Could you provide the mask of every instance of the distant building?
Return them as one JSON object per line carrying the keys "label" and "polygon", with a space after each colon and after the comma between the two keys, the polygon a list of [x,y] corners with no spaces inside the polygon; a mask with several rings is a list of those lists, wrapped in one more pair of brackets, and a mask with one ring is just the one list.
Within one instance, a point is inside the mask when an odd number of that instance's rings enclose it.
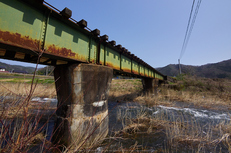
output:
{"label": "distant building", "polygon": [[7,69],[3,66],[0,66],[0,72],[5,72],[6,70]]}
{"label": "distant building", "polygon": [[13,70],[12,73],[19,73],[24,74],[28,74],[28,72],[23,70]]}

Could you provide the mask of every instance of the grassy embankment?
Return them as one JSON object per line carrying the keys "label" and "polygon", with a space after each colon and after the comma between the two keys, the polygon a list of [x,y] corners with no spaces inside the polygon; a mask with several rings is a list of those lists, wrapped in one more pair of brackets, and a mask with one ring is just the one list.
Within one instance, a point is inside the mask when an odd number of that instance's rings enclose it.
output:
{"label": "grassy embankment", "polygon": [[134,101],[149,106],[162,105],[174,105],[174,101],[180,101],[185,102],[192,103],[198,106],[207,108],[212,109],[218,109],[217,107],[223,106],[227,108],[231,109],[231,80],[225,79],[213,79],[201,78],[190,76],[182,76],[177,78],[177,82],[175,83],[170,82],[167,84],[163,85],[157,89],[157,95],[149,94],[142,94],[142,85],[141,80],[113,80],[111,85],[110,94],[110,100],[127,101]]}
{"label": "grassy embankment", "polygon": [[[109,101],[128,102],[135,101],[150,107],[162,105],[174,106],[174,101],[179,101],[191,103],[197,106],[212,109],[224,109],[222,108],[230,109],[231,95],[230,97],[231,87],[231,81],[223,79],[207,79],[188,76],[183,76],[178,78],[177,83],[170,83],[159,88],[158,89],[158,95],[142,94],[142,85],[141,80],[113,80],[111,85]],[[206,135],[201,134],[201,127],[196,122],[192,121],[194,123],[185,123],[180,119],[178,119],[174,122],[169,122],[162,116],[151,118],[145,111],[138,114],[136,119],[129,119],[124,116],[120,120],[127,120],[126,125],[124,125],[124,129],[116,134],[115,137],[120,137],[123,139],[128,139],[134,136],[140,136],[140,131],[143,135],[145,133],[151,135],[159,133],[163,133],[167,138],[167,145],[164,147],[160,147],[160,151],[165,152],[169,152],[169,148],[178,148],[180,145],[185,144],[196,147],[198,151],[206,145],[204,144],[215,145],[223,141],[224,143],[230,151],[230,144],[229,137],[231,133],[231,126],[222,124],[212,127]],[[27,98],[36,97],[47,97],[54,98],[56,95],[53,77],[40,76],[35,78],[36,83],[31,86],[31,80],[33,76],[29,75],[7,74],[2,73],[0,79],[1,86],[0,91],[2,97],[9,95],[15,95]],[[14,148],[17,150],[23,149],[22,146],[35,140],[36,139],[40,139],[41,141],[45,141],[42,134],[38,131],[34,132],[31,128],[31,132],[23,133],[22,127],[14,130],[15,133],[8,145],[5,149]],[[34,105],[30,105],[27,100],[22,100],[23,105],[21,105],[15,100],[11,101],[10,107],[2,107],[1,112],[2,112],[1,119],[2,121],[8,117],[13,118],[22,115],[24,119],[28,117],[28,109],[33,109]],[[121,146],[120,150],[135,150],[139,148],[136,143],[129,148],[124,148]],[[1,137],[1,144],[6,143],[5,140],[8,134],[7,132],[2,132]],[[220,134],[215,138],[212,137],[212,132],[216,132]],[[29,127],[28,121],[22,123],[26,123]],[[8,103],[8,99],[3,102]]]}
{"label": "grassy embankment", "polygon": [[[183,76],[177,78],[177,83],[170,83],[163,85],[157,89],[157,95],[149,94],[144,94],[142,91],[142,84],[141,80],[137,79],[117,80],[112,80],[111,87],[109,95],[109,101],[116,101],[120,102],[133,101],[149,106],[162,105],[174,105],[174,101],[179,101],[193,103],[198,106],[199,106],[211,109],[219,109],[216,107],[224,106],[227,108],[231,109],[231,80],[225,79],[212,79],[198,78],[190,76]],[[31,88],[31,84],[33,75],[25,75],[5,73],[0,73],[0,80],[1,86],[0,90],[1,96],[12,95],[24,96],[28,94]],[[46,97],[51,98],[56,97],[56,94],[53,76],[35,76],[35,83],[36,87],[33,94],[33,97]]]}
{"label": "grassy embankment", "polygon": [[[27,74],[6,73],[5,73],[0,73],[0,80],[1,86],[0,91],[1,95],[12,94],[23,96],[27,95],[31,87],[31,86],[33,75]],[[35,78],[35,82],[36,86],[35,90],[33,94],[33,97],[38,96],[54,97],[56,96],[55,88],[54,84],[54,80],[53,76],[44,76],[40,75],[42,76],[36,76]]]}
{"label": "grassy embankment", "polygon": [[[116,134],[121,136],[121,139],[135,140],[133,145],[129,148],[125,148],[121,147],[121,151],[127,150],[131,151],[136,150],[148,150],[148,146],[140,145],[139,138],[143,137],[142,141],[153,141],[154,143],[153,136],[166,142],[164,145],[159,147],[155,152],[178,152],[179,150],[195,152],[207,152],[208,150],[217,152],[217,150],[224,151],[231,151],[231,143],[230,139],[231,133],[231,123],[222,122],[218,124],[208,123],[205,125],[201,125],[196,119],[185,122],[183,115],[181,117],[177,117],[171,114],[173,121],[169,121],[165,114],[161,114],[155,117],[151,116],[145,111],[141,111],[137,113],[136,119],[132,119],[128,116],[122,116],[119,118],[125,122],[124,129]],[[148,94],[142,94],[141,89],[141,82],[137,80],[114,80],[112,83],[112,89],[110,95],[114,98],[118,97],[120,102],[129,100],[130,101],[134,101],[150,107],[158,107],[158,105],[175,106],[177,100],[200,108],[205,109],[222,110],[226,111],[231,109],[231,80],[223,79],[208,79],[189,76],[182,76],[177,78],[177,82],[175,83],[170,82],[158,88],[158,95]],[[125,89],[126,83],[128,85]]]}
{"label": "grassy embankment", "polygon": [[[39,148],[43,148],[40,150],[48,150],[47,148],[50,144],[46,139],[46,133],[44,133],[44,129],[47,125],[52,116],[47,116],[47,110],[51,109],[42,103],[31,102],[32,97],[45,97],[52,98],[56,96],[54,81],[53,77],[41,76],[36,76],[33,80],[33,75],[25,74],[27,75],[20,74],[0,73],[0,97],[1,101],[0,106],[0,152],[26,152],[33,148],[34,144],[40,144]],[[36,109],[38,111],[32,111]]]}

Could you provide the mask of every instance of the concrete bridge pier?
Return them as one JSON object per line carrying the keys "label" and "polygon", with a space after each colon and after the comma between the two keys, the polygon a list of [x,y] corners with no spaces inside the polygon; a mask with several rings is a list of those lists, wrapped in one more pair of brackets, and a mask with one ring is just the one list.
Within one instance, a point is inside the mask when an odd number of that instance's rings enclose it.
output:
{"label": "concrete bridge pier", "polygon": [[63,145],[74,151],[80,147],[89,147],[93,143],[103,139],[108,133],[108,102],[107,102],[110,84],[113,76],[113,71],[111,68],[103,66],[88,64],[76,64],[74,65],[62,65],[55,68],[54,74],[56,82],[56,87],[58,102],[57,110],[56,112],[57,116],[57,120],[54,129],[52,141],[56,144]]}
{"label": "concrete bridge pier", "polygon": [[158,79],[148,78],[142,78],[143,90],[145,93],[152,93],[156,94],[157,92],[157,88],[159,84],[159,80]]}

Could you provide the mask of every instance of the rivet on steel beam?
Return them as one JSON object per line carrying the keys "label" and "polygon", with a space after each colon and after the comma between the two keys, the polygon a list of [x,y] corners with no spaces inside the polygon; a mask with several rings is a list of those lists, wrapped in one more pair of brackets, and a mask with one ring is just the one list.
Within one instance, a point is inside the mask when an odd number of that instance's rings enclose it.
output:
{"label": "rivet on steel beam", "polygon": [[100,35],[100,30],[96,29],[91,32],[96,36]]}
{"label": "rivet on steel beam", "polygon": [[79,21],[78,24],[79,26],[83,28],[86,27],[87,27],[87,21],[83,19]]}
{"label": "rivet on steel beam", "polygon": [[113,40],[109,42],[112,46],[115,46],[116,44],[117,43]]}
{"label": "rivet on steel beam", "polygon": [[117,47],[115,48],[122,49],[122,44],[121,46],[120,44],[116,46]]}
{"label": "rivet on steel beam", "polygon": [[66,7],[59,13],[62,15],[62,16],[68,19],[69,18],[72,16],[72,11]]}
{"label": "rivet on steel beam", "polygon": [[104,35],[100,37],[102,41],[107,41],[108,40],[108,36],[106,35]]}

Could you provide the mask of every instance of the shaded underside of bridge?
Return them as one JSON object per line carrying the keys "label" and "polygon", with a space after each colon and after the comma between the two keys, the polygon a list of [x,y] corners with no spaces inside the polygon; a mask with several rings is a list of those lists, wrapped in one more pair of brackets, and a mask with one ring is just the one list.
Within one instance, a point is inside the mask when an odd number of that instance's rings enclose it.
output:
{"label": "shaded underside of bridge", "polygon": [[[58,103],[56,113],[57,117],[54,136],[51,140],[55,143],[59,143],[73,149],[81,147],[77,140],[86,140],[86,145],[91,142],[99,139],[103,139],[108,133],[108,111],[107,102],[110,85],[113,74],[125,75],[142,78],[144,89],[153,92],[160,82],[164,81],[166,77],[139,58],[120,45],[116,46],[115,41],[108,41],[108,35],[100,36],[100,32],[98,29],[92,30],[88,29],[86,20],[76,21],[71,18],[72,11],[66,8],[60,11],[42,0],[0,0],[0,58],[8,59],[55,66],[54,73]],[[88,129],[86,134],[86,125],[92,125]]]}
{"label": "shaded underside of bridge", "polygon": [[[98,29],[92,30],[86,27],[86,22],[83,20],[78,22],[71,18],[70,19],[71,12],[67,9],[62,10],[61,12],[42,0],[0,0],[0,58],[22,61],[26,62],[43,64],[48,65],[76,64],[77,63],[89,63],[107,66],[113,68],[115,74],[126,75],[136,77],[143,77],[152,78],[160,80],[164,80],[165,76],[140,59],[120,45],[115,45],[115,41],[107,41],[108,37],[105,35],[100,37],[100,32]],[[42,55],[38,62],[38,56],[42,54]]]}

